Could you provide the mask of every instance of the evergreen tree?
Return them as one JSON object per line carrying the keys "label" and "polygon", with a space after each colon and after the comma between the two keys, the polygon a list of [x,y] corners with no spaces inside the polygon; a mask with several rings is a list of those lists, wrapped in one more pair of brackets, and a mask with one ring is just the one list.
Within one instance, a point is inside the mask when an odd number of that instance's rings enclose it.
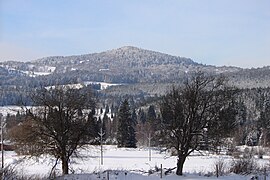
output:
{"label": "evergreen tree", "polygon": [[150,105],[148,109],[147,118],[149,121],[155,121],[156,117],[156,114],[154,105]]}
{"label": "evergreen tree", "polygon": [[157,117],[156,116],[155,107],[152,105],[150,105],[148,109],[147,116],[147,120],[149,124],[149,128],[152,129],[150,130],[154,132],[156,129],[157,124],[156,119]]}
{"label": "evergreen tree", "polygon": [[112,132],[112,125],[111,120],[105,112],[102,122],[103,120],[103,127],[102,125],[103,131],[104,133],[105,131],[105,137],[104,135],[105,139],[106,139],[111,137],[112,133],[111,130]]}
{"label": "evergreen tree", "polygon": [[111,105],[111,114],[115,113],[115,107],[113,103]]}
{"label": "evergreen tree", "polygon": [[92,112],[91,111],[88,115],[89,126],[89,130],[92,136],[93,137],[94,137],[92,141],[92,144],[95,144],[96,143],[96,139],[98,136],[98,134],[99,130],[97,121]]}
{"label": "evergreen tree", "polygon": [[261,111],[259,119],[257,124],[258,128],[261,132],[262,134],[263,142],[262,142],[264,146],[269,146],[270,143],[268,143],[270,138],[270,119],[269,121],[270,117],[270,104],[268,101],[265,105],[264,110]]}
{"label": "evergreen tree", "polygon": [[105,107],[105,114],[108,114],[109,112],[109,106],[107,104]]}
{"label": "evergreen tree", "polygon": [[100,114],[103,114],[103,110],[104,109],[100,108]]}
{"label": "evergreen tree", "polygon": [[133,120],[132,119],[132,115],[130,111],[130,107],[127,99],[125,100],[124,100],[119,109],[118,116],[118,126],[117,139],[118,147],[125,147],[136,148],[136,145],[137,141],[135,135],[135,124]]}
{"label": "evergreen tree", "polygon": [[135,124],[136,126],[137,122],[137,116],[136,111],[137,110],[133,109],[131,119],[132,117],[132,120]]}
{"label": "evergreen tree", "polygon": [[138,114],[138,118],[139,122],[142,122],[144,124],[146,121],[146,115],[143,109],[140,108]]}
{"label": "evergreen tree", "polygon": [[[99,116],[97,124],[98,124],[98,130],[96,131],[100,132],[102,127],[103,134],[104,133],[106,133],[105,123],[104,120],[107,121],[106,117],[104,115],[105,118],[102,119],[101,116]],[[103,139],[105,137],[104,135]]]}
{"label": "evergreen tree", "polygon": [[155,135],[158,134],[159,130],[161,126],[161,120],[160,116],[157,115],[155,110],[155,106],[154,105],[150,105],[148,109],[146,117],[147,117],[147,121],[144,126],[145,130],[148,134],[147,133],[148,138],[150,136],[152,137],[151,144],[153,146],[160,146],[159,137]]}

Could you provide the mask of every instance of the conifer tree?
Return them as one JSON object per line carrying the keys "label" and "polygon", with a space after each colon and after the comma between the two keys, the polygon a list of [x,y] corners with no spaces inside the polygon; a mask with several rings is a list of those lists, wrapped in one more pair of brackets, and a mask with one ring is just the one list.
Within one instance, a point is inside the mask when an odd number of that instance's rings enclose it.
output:
{"label": "conifer tree", "polygon": [[137,122],[137,116],[136,111],[137,110],[133,109],[131,119],[132,117],[132,120],[135,124],[136,126]]}
{"label": "conifer tree", "polygon": [[150,105],[147,112],[147,121],[149,125],[148,125],[152,132],[153,130],[153,133],[156,129],[157,124],[156,119],[157,118],[156,115],[155,109],[154,105]]}
{"label": "conifer tree", "polygon": [[[89,126],[90,131],[93,137],[96,138],[98,137],[98,129],[99,131],[98,126],[98,124],[96,119],[92,113],[89,113],[88,116],[88,120],[90,125]],[[95,141],[92,142],[95,143]]]}
{"label": "conifer tree", "polygon": [[257,123],[258,125],[258,129],[261,130],[262,134],[262,140],[263,140],[262,144],[265,146],[269,146],[270,143],[268,143],[270,138],[270,119],[269,121],[270,117],[270,104],[268,101],[265,105],[264,109],[260,112],[260,116]]}
{"label": "conifer tree", "polygon": [[140,108],[138,114],[138,118],[139,122],[143,123],[143,125],[146,121],[146,115],[143,109]]}
{"label": "conifer tree", "polygon": [[108,114],[109,112],[109,106],[107,104],[105,107],[105,114]]}
{"label": "conifer tree", "polygon": [[136,148],[136,144],[137,142],[135,134],[135,123],[132,119],[132,116],[130,111],[130,107],[127,99],[125,99],[121,105],[119,109],[118,116],[118,126],[117,139],[118,147],[125,147]]}

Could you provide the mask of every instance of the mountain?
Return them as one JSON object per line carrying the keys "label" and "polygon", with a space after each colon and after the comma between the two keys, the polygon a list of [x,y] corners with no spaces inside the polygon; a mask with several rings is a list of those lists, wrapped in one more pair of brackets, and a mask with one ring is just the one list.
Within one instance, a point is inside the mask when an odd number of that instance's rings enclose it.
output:
{"label": "mountain", "polygon": [[[6,93],[6,89],[19,88],[24,91],[41,85],[48,86],[58,84],[66,84],[92,82],[101,82],[119,84],[126,84],[120,87],[115,86],[108,90],[104,90],[106,94],[110,93],[118,96],[124,92],[127,94],[162,94],[173,84],[177,83],[181,84],[189,75],[199,70],[212,74],[222,74],[228,78],[231,84],[241,88],[264,87],[268,87],[270,83],[270,71],[269,67],[253,69],[244,69],[236,67],[229,67],[225,66],[221,67],[200,64],[195,62],[189,58],[174,56],[158,52],[152,51],[130,46],[126,46],[121,48],[110,50],[104,52],[81,55],[65,56],[57,56],[47,57],[29,62],[23,62],[9,61],[0,63],[0,87],[5,90],[1,91]],[[14,94],[9,94],[9,96],[14,96]]]}
{"label": "mountain", "polygon": [[130,46],[98,53],[74,56],[58,56],[48,57],[25,63],[21,62],[9,62],[1,63],[1,66],[8,69],[16,70],[30,76],[47,75],[61,76],[64,75],[67,79],[76,78],[85,81],[98,81],[114,83],[131,83],[176,82],[188,72],[192,72],[199,69],[210,72],[218,73],[239,71],[239,68],[231,67],[220,67],[208,66],[196,63],[189,58],[173,56],[153,51],[146,50]]}

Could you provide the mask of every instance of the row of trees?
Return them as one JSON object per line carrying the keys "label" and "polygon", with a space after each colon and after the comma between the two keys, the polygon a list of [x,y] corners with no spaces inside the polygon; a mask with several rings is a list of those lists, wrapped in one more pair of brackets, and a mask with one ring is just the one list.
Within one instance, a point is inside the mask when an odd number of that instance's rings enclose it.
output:
{"label": "row of trees", "polygon": [[[194,151],[199,149],[211,147],[217,147],[222,143],[225,138],[229,137],[233,134],[233,130],[239,125],[239,103],[236,98],[237,90],[226,86],[226,80],[222,77],[214,77],[201,73],[197,73],[196,75],[186,79],[184,85],[180,87],[175,87],[168,93],[155,102],[157,106],[150,105],[145,113],[142,107],[136,111],[132,109],[127,98],[123,101],[117,111],[113,112],[109,115],[109,108],[105,108],[105,112],[97,114],[97,101],[94,95],[90,91],[70,89],[59,87],[38,90],[32,94],[31,98],[34,103],[33,109],[26,109],[24,117],[17,126],[11,128],[10,133],[11,140],[16,143],[18,150],[22,153],[38,156],[42,154],[49,154],[55,157],[57,162],[60,158],[62,165],[63,175],[68,173],[70,157],[76,153],[79,147],[83,147],[88,144],[98,144],[98,132],[100,128],[104,128],[108,138],[115,138],[117,143],[118,147],[137,147],[138,141],[144,143],[145,138],[149,133],[153,138],[153,145],[164,147],[175,150],[178,156],[177,169],[176,174],[183,175],[183,166],[187,157]],[[100,114],[103,114],[102,119]]]}

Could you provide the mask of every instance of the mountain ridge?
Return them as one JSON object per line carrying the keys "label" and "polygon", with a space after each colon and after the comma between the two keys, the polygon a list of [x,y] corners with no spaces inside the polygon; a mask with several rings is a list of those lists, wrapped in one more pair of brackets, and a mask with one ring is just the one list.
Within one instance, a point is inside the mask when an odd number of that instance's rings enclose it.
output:
{"label": "mountain ridge", "polygon": [[157,56],[167,56],[171,58],[174,58],[185,59],[189,61],[189,63],[195,63],[191,58],[187,58],[178,56],[173,56],[165,53],[161,53],[156,51],[148,50],[132,46],[125,46],[115,49],[108,50],[96,53],[91,53],[79,55],[61,56],[51,56],[38,59],[30,62],[41,63],[49,59],[49,60],[56,59],[60,60],[63,59],[69,59],[74,58],[76,59],[93,57],[98,56],[107,56],[109,55],[114,57],[119,58],[119,55],[131,56],[133,55],[140,54],[142,55],[153,54]]}
{"label": "mountain ridge", "polygon": [[[217,66],[200,64],[189,58],[174,56],[163,53],[152,51],[130,46],[126,46],[119,48],[101,52],[81,55],[63,56],[55,56],[43,58],[29,62],[23,62],[9,61],[0,63],[0,88],[1,90],[0,105],[16,104],[22,98],[30,104],[28,93],[41,86],[44,87],[58,85],[79,84],[83,86],[90,83],[99,84],[96,82],[114,84],[121,84],[121,86],[113,86],[107,89],[99,89],[103,97],[108,97],[117,98],[125,96],[139,97],[156,96],[164,94],[174,85],[180,85],[185,82],[187,77],[191,77],[194,72],[201,71],[213,75],[221,75],[226,76],[230,85],[240,88],[270,88],[270,67],[246,69],[232,66]],[[90,87],[97,88],[100,86],[96,85]]]}
{"label": "mountain ridge", "polygon": [[[239,83],[242,79],[250,83],[262,81],[266,83],[266,77],[270,76],[269,69],[268,67],[247,69],[233,66],[219,66],[200,64],[194,61],[190,58],[169,55],[169,54],[144,49],[132,46],[124,46],[122,47],[97,53],[92,53],[79,55],[63,56],[54,56],[46,57],[32,61],[26,62],[19,62],[9,61],[0,63],[0,66],[5,69],[12,70],[13,76],[15,71],[21,72],[17,74],[22,76],[20,73],[24,73],[27,76],[31,76],[31,78],[36,78],[38,82],[42,79],[65,79],[65,82],[69,81],[93,81],[113,83],[123,83],[127,84],[132,83],[173,83],[182,82],[187,73],[191,74],[199,70],[213,75],[222,74],[232,79],[234,85],[235,84]],[[6,80],[3,75],[2,79]],[[256,86],[263,86],[260,84]]]}
{"label": "mountain ridge", "polygon": [[24,63],[28,64],[35,63],[40,63],[45,60],[48,59],[59,59],[72,58],[90,56],[94,56],[107,53],[112,54],[112,52],[131,51],[135,51],[139,52],[140,51],[148,53],[155,53],[163,55],[168,56],[179,58],[184,58],[190,61],[191,62],[201,65],[207,66],[211,66],[219,68],[228,68],[247,69],[258,69],[263,68],[268,66],[259,67],[243,68],[244,67],[235,66],[229,65],[231,66],[224,65],[220,65],[220,66],[209,64],[205,64],[199,63],[195,61],[191,58],[184,57],[172,55],[168,54],[169,53],[159,52],[154,50],[150,50],[128,45],[129,46],[124,46],[117,48],[103,51],[99,52],[87,53],[78,55],[74,55],[60,56],[62,55],[48,56],[44,57],[29,61],[13,61],[15,60],[10,61],[6,61],[0,62],[0,64],[9,64],[7,63],[20,64]]}

